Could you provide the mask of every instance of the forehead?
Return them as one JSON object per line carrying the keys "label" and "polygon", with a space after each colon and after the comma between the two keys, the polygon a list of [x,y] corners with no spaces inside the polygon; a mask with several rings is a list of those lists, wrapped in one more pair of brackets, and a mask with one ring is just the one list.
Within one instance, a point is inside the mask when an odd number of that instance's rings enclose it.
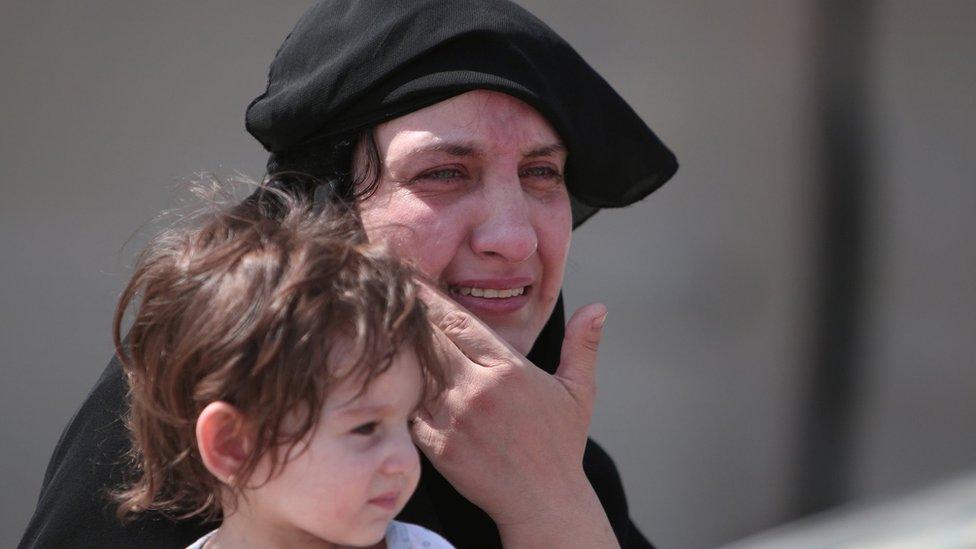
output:
{"label": "forehead", "polygon": [[353,363],[347,360],[353,347],[347,341],[343,349],[333,350],[331,363],[336,369],[337,375],[341,381],[329,388],[325,402],[325,410],[330,413],[353,407],[382,405],[405,406],[413,406],[423,390],[423,378],[420,365],[414,350],[408,346],[401,348],[393,358],[389,368],[374,378],[364,390],[364,378],[352,371]]}
{"label": "forehead", "polygon": [[523,149],[562,143],[558,135],[546,119],[532,107],[520,100],[503,93],[484,90],[475,90],[451,98],[379,125],[376,130],[377,145],[382,153],[406,154],[415,148],[439,143],[459,142],[470,143],[488,151],[515,147]]}

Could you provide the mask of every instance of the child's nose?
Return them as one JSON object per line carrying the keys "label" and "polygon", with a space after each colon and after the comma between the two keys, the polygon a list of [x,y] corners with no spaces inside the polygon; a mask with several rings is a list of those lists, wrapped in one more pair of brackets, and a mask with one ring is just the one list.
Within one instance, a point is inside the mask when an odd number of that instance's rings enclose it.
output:
{"label": "child's nose", "polygon": [[391,442],[390,449],[384,460],[380,471],[388,475],[402,475],[410,473],[419,468],[419,454],[411,439],[409,432],[405,430],[405,434],[397,436],[395,440]]}

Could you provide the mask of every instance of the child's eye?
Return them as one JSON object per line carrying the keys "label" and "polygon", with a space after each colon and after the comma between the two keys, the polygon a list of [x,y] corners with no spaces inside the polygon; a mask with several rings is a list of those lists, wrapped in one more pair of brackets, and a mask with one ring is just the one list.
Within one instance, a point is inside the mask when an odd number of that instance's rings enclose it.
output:
{"label": "child's eye", "polygon": [[378,426],[378,422],[369,422],[356,427],[351,432],[358,435],[362,435],[366,436],[371,435],[375,432]]}

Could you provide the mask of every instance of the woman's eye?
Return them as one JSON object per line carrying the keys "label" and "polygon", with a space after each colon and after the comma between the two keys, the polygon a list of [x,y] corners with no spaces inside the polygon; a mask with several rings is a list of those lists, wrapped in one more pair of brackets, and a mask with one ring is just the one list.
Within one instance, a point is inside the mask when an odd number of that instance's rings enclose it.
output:
{"label": "woman's eye", "polygon": [[562,176],[556,169],[546,166],[528,167],[522,171],[522,175],[528,177],[555,178],[561,178]]}
{"label": "woman's eye", "polygon": [[439,180],[449,180],[461,178],[463,175],[459,169],[453,168],[441,168],[425,172],[416,179]]}
{"label": "woman's eye", "polygon": [[351,431],[354,434],[366,436],[371,435],[375,432],[378,426],[378,422],[369,422],[358,426]]}

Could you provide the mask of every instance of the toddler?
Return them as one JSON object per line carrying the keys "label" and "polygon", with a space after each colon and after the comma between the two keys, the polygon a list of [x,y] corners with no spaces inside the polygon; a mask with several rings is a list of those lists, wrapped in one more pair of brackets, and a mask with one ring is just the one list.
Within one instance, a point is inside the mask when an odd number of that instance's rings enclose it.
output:
{"label": "toddler", "polygon": [[[351,215],[335,210],[323,211],[283,191],[263,187],[252,199],[204,216],[195,226],[166,230],[142,254],[133,277],[120,299],[114,322],[115,346],[127,374],[131,411],[127,420],[132,439],[131,474],[127,484],[114,493],[120,519],[130,520],[151,509],[177,519],[196,517],[222,523],[190,548],[247,547],[451,547],[443,538],[421,527],[392,521],[416,488],[420,472],[418,453],[411,440],[409,421],[418,407],[442,386],[442,375],[432,350],[432,332],[410,271],[382,249],[368,244]],[[123,315],[132,307],[134,316],[128,336],[122,341]]]}

